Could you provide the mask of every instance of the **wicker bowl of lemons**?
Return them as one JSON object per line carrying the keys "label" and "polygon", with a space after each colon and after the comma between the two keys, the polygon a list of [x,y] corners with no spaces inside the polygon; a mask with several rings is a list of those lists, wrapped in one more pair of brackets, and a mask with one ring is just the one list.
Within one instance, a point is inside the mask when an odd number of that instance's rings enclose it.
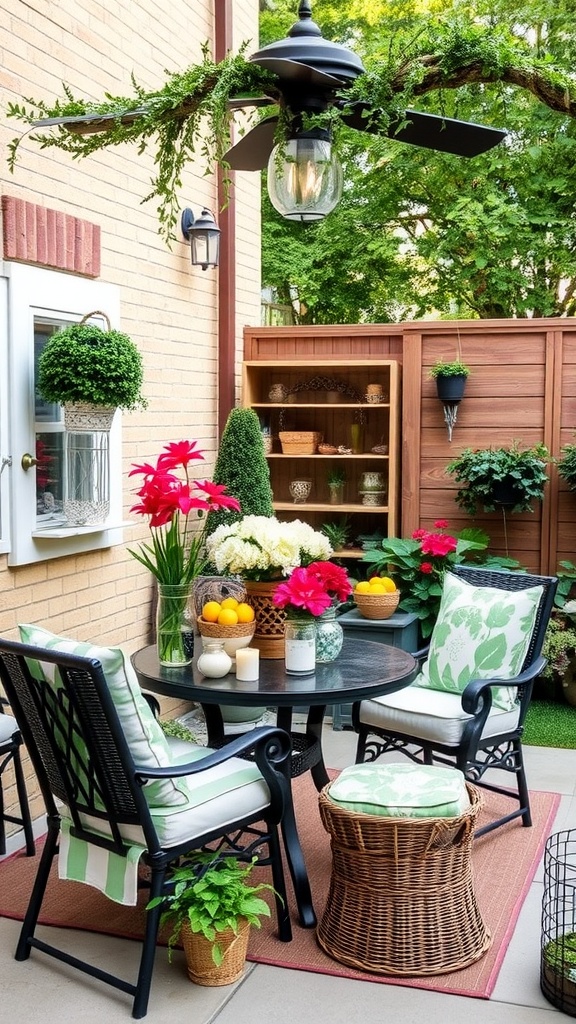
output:
{"label": "wicker bowl of lemons", "polygon": [[203,605],[201,614],[197,620],[198,628],[202,637],[223,640],[225,652],[234,660],[236,652],[239,648],[248,646],[254,634],[256,624],[253,608],[245,602],[239,602],[236,598],[228,597],[220,602],[215,600],[209,601]]}
{"label": "wicker bowl of lemons", "polygon": [[388,618],[396,611],[400,598],[400,593],[391,577],[372,577],[367,581],[358,582],[353,594],[353,598],[360,613],[363,617],[375,620],[383,620]]}

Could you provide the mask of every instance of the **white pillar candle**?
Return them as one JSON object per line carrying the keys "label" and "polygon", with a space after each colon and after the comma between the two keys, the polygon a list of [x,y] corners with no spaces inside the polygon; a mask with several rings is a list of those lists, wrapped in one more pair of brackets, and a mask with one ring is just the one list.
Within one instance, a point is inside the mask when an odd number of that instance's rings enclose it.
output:
{"label": "white pillar candle", "polygon": [[249,681],[258,679],[259,675],[259,649],[247,647],[236,650],[236,677],[240,680]]}

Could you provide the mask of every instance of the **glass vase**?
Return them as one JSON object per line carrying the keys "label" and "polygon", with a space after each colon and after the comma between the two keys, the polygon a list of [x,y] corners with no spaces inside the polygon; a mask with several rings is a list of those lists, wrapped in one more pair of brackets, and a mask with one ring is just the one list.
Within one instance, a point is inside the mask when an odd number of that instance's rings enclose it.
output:
{"label": "glass vase", "polygon": [[187,665],[192,661],[194,646],[194,635],[192,615],[192,584],[165,584],[158,582],[157,587],[156,629],[157,647],[160,664],[168,667]]}
{"label": "glass vase", "polygon": [[342,648],[344,637],[343,629],[336,617],[336,609],[332,607],[326,610],[317,620],[316,637],[316,663],[329,663],[336,659]]}
{"label": "glass vase", "polygon": [[285,647],[285,670],[287,674],[302,675],[314,674],[316,662],[316,621],[312,619],[286,619],[284,639]]}

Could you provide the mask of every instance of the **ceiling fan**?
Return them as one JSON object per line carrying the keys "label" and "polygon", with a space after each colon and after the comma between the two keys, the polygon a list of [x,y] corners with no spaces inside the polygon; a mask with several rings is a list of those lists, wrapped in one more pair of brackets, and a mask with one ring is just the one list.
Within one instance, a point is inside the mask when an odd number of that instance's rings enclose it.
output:
{"label": "ceiling fan", "polygon": [[[288,113],[291,123],[287,140],[279,146],[274,144],[279,115],[264,118],[225,154],[230,167],[235,170],[262,170],[268,163],[268,191],[273,205],[287,219],[305,221],[321,219],[336,206],[342,190],[342,173],[339,163],[332,153],[330,133],[326,128],[304,128],[305,116],[322,113],[331,108],[339,109],[342,123],[354,129],[387,136],[397,141],[467,157],[476,156],[501,142],[507,133],[502,130],[407,109],[404,116],[382,128],[377,114],[363,101],[351,103],[346,100],[345,91],[364,70],[361,59],[348,48],[324,39],[320,29],[312,19],[310,0],[300,0],[297,20],[284,39],[266,46],[252,55],[249,60],[277,76],[276,89],[280,99],[258,100],[258,104],[278,102]],[[255,100],[232,100],[233,109],[254,105]]]}

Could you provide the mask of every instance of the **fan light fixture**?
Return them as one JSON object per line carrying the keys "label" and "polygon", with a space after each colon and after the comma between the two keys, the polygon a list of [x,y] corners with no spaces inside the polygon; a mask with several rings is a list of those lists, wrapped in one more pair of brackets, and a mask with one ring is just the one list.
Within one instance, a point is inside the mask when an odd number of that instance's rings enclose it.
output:
{"label": "fan light fixture", "polygon": [[317,131],[300,133],[295,137],[274,147],[268,162],[267,184],[270,200],[275,209],[285,218],[292,221],[309,222],[322,219],[335,208],[341,197],[343,182],[343,174],[340,162],[334,154],[328,132]]}
{"label": "fan light fixture", "polygon": [[181,223],[181,228],[184,239],[191,242],[191,265],[200,265],[204,271],[209,267],[217,267],[219,263],[219,253],[220,229],[216,223],[213,214],[205,207],[196,219],[191,208],[187,208],[182,212]]}

